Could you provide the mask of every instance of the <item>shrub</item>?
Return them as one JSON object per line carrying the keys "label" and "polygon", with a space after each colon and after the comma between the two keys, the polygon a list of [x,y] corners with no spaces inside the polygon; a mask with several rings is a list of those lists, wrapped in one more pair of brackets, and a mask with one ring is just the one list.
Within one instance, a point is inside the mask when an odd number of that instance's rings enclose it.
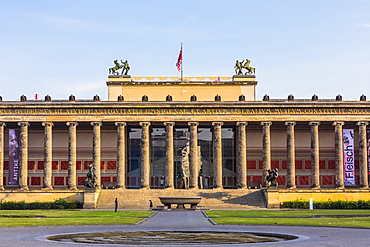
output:
{"label": "shrub", "polygon": [[[345,201],[337,200],[339,201],[333,201],[329,199],[328,201],[314,201],[313,205],[314,209],[370,209],[370,200],[347,201]],[[285,201],[281,204],[281,208],[286,208],[305,209],[309,209],[309,200],[298,199],[297,200]]]}
{"label": "shrub", "polygon": [[25,210],[46,209],[77,209],[82,208],[82,203],[81,203],[77,201],[67,201],[63,199],[59,199],[52,202],[35,202],[27,203],[23,201],[19,202],[9,201],[11,202],[1,202],[0,205],[0,210]]}

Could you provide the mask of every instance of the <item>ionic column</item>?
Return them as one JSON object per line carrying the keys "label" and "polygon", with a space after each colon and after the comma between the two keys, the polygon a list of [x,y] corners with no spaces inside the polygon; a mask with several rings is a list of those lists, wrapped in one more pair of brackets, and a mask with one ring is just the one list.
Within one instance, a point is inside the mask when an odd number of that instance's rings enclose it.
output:
{"label": "ionic column", "polygon": [[189,146],[190,150],[189,159],[190,180],[189,184],[189,188],[194,189],[200,188],[199,187],[198,181],[199,173],[199,164],[198,143],[198,127],[199,123],[197,122],[190,122],[188,123],[190,130],[190,141]]}
{"label": "ionic column", "polygon": [[296,124],[296,122],[284,122],[287,127],[287,188],[291,189],[295,189],[296,187],[295,174],[295,136],[294,127]]}
{"label": "ionic column", "polygon": [[165,184],[165,188],[169,189],[173,189],[174,187],[174,127],[175,123],[173,122],[164,122],[164,124],[166,128],[166,163]]}
{"label": "ionic column", "polygon": [[79,124],[76,122],[67,122],[66,125],[69,126],[68,148],[68,189],[72,190],[76,190],[77,188],[76,164],[77,151],[76,144],[76,139],[77,141],[76,134],[76,128]]}
{"label": "ionic column", "polygon": [[31,125],[27,122],[17,122],[20,127],[20,142],[19,147],[20,151],[19,156],[19,163],[20,167],[19,172],[19,186],[20,190],[29,190],[27,182],[28,176],[28,126]]}
{"label": "ionic column", "polygon": [[44,126],[44,182],[43,189],[50,190],[52,190],[52,139],[52,130],[53,122],[44,122],[43,121],[42,126]]}
{"label": "ionic column", "polygon": [[115,124],[117,127],[117,188],[123,188],[124,190],[126,183],[126,146],[125,148],[126,140],[126,129],[125,131],[126,126],[126,122],[116,122]]}
{"label": "ionic column", "polygon": [[5,124],[4,122],[0,122],[0,190],[4,190],[3,178],[4,174],[4,140],[4,128]]}
{"label": "ionic column", "polygon": [[237,140],[236,161],[236,171],[237,187],[241,189],[247,188],[247,150],[246,145],[247,147],[246,130],[247,122],[238,122],[236,123],[237,129]]}
{"label": "ionic column", "polygon": [[213,129],[212,135],[213,141],[213,166],[214,184],[214,188],[217,189],[221,189],[223,188],[222,179],[222,128],[223,122],[214,122],[212,123]]}
{"label": "ionic column", "polygon": [[102,122],[90,122],[93,127],[93,148],[92,157],[93,167],[95,168],[96,182],[96,187],[97,189],[101,188],[101,128]]}
{"label": "ionic column", "polygon": [[333,122],[332,126],[335,126],[335,154],[336,174],[336,188],[339,189],[343,189],[344,187],[344,172],[343,163],[344,165],[343,158],[343,133],[342,126],[346,123],[338,121],[337,122]]}
{"label": "ionic column", "polygon": [[142,130],[141,149],[141,188],[144,189],[149,189],[150,187],[150,127],[151,123],[149,122],[139,122],[140,126],[142,126]]}
{"label": "ionic column", "polygon": [[266,178],[267,174],[267,170],[271,169],[271,142],[270,127],[272,124],[273,123],[269,121],[267,122],[261,122],[261,125],[263,129],[263,135],[262,139],[263,145],[263,158],[262,156],[263,162],[262,181],[262,185],[263,187],[267,187],[268,186]]}
{"label": "ionic column", "polygon": [[311,169],[312,183],[311,188],[314,189],[319,189],[320,187],[320,180],[319,159],[319,136],[318,127],[320,124],[320,122],[310,122],[309,124],[311,127]]}
{"label": "ionic column", "polygon": [[366,131],[366,127],[368,123],[369,122],[361,121],[356,124],[359,126],[359,162],[360,188],[363,189],[367,189],[369,188],[368,181],[368,169],[367,144]]}

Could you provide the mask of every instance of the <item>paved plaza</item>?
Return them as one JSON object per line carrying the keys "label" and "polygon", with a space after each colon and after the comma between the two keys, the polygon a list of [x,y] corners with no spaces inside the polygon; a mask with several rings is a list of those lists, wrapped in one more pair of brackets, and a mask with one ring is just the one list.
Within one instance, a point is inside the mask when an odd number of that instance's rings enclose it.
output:
{"label": "paved plaza", "polygon": [[[248,244],[248,246],[298,246],[302,247],[323,246],[352,246],[361,247],[370,246],[370,233],[369,229],[360,229],[332,227],[302,227],[292,226],[252,225],[214,225],[204,216],[202,212],[186,211],[173,211],[169,212],[158,212],[152,217],[136,225],[103,225],[81,226],[60,226],[28,227],[0,228],[0,246],[12,247],[27,246],[47,247],[52,246],[103,246],[98,244],[86,244],[62,243],[52,242],[45,240],[45,236],[69,233],[88,232],[115,231],[177,231],[188,231],[241,231],[254,232],[277,233],[294,235],[300,237],[296,240],[274,243]],[[105,246],[118,246],[105,244]]]}

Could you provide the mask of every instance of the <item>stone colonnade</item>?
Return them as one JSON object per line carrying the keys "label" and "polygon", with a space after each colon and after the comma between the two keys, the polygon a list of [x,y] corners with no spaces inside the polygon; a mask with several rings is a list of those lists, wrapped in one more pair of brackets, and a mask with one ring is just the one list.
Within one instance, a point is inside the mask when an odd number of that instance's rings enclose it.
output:
{"label": "stone colonnade", "polygon": [[[247,188],[247,137],[247,122],[236,122],[236,175],[238,188]],[[214,188],[222,190],[222,130],[223,122],[212,122],[212,128]],[[28,190],[27,180],[28,176],[28,132],[29,122],[24,121],[17,123],[20,127],[19,150],[19,190]],[[190,139],[189,143],[190,151],[189,159],[190,167],[190,189],[199,189],[199,161],[198,138],[198,122],[189,122]],[[150,130],[151,122],[139,122],[142,129],[141,150],[141,188],[150,189]],[[125,189],[126,177],[126,122],[116,122],[117,130],[117,187]],[[77,154],[76,139],[78,122],[68,122],[65,124],[69,127],[68,150],[68,189],[77,190],[76,159]],[[174,130],[175,122],[164,122],[166,133],[166,177],[165,188],[174,190]],[[52,190],[52,134],[53,122],[43,122],[44,130],[44,190]],[[319,153],[319,128],[320,122],[314,121],[309,123],[311,127],[311,163],[312,189],[320,189]],[[296,121],[284,122],[287,129],[287,189],[296,189],[295,172],[295,145],[294,128]],[[361,121],[357,123],[359,127],[359,151],[360,187],[368,190],[368,177],[366,128],[368,122]],[[343,164],[343,142],[342,129],[344,122],[338,121],[333,123],[335,135],[336,188],[344,189]],[[261,122],[262,134],[263,186],[266,186],[266,170],[271,168],[271,138],[270,127],[273,122]],[[93,163],[98,180],[98,187],[100,187],[101,133],[102,122],[90,122],[93,129],[93,148],[92,153]],[[0,177],[3,177],[4,149],[4,122],[0,122]],[[4,190],[3,180],[0,178],[0,190]]]}

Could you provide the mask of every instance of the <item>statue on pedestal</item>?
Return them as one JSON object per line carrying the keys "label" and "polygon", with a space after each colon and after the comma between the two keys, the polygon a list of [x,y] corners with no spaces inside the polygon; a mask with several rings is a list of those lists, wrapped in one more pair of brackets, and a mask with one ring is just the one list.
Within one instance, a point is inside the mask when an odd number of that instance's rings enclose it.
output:
{"label": "statue on pedestal", "polygon": [[277,188],[278,185],[276,179],[277,181],[278,173],[278,169],[276,168],[274,169],[270,169],[266,170],[268,173],[267,177],[266,175],[266,180],[268,184],[268,187],[271,188],[273,188],[271,187]]}
{"label": "statue on pedestal", "polygon": [[118,60],[114,60],[115,67],[109,68],[109,74],[115,75],[119,75],[119,74],[118,70],[122,69],[121,74],[122,75],[128,75],[129,69],[130,71],[130,66],[127,60],[124,63],[123,60],[121,60],[121,64]]}
{"label": "statue on pedestal", "polygon": [[87,174],[87,180],[86,178],[83,182],[83,185],[87,187],[88,188],[94,188],[98,185],[96,183],[97,177],[95,173],[95,169],[92,164],[88,164],[89,170]]}

